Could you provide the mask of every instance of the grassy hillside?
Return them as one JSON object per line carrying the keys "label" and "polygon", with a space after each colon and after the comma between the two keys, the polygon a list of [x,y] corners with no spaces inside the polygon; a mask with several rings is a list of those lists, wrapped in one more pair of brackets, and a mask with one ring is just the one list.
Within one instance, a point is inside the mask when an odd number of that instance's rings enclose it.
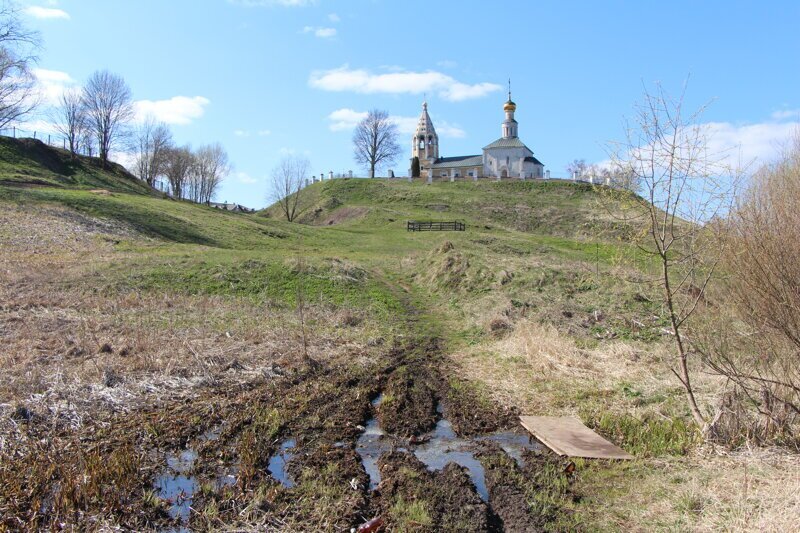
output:
{"label": "grassy hillside", "polygon": [[[399,217],[432,220],[465,220],[475,225],[493,224],[505,229],[531,233],[606,240],[624,236],[629,229],[613,216],[620,202],[640,201],[626,192],[598,194],[599,188],[588,184],[559,181],[488,181],[438,182],[428,185],[418,179],[412,183],[404,179],[386,180],[339,179],[315,184],[302,192],[302,222],[323,225],[330,225],[354,219],[378,223],[391,221]],[[273,206],[265,211],[265,216],[280,218],[279,208]]]}
{"label": "grassy hillside", "polygon": [[104,169],[97,158],[78,156],[74,159],[67,150],[52,147],[39,140],[27,138],[23,139],[16,139],[0,136],[0,184],[16,186],[47,186],[63,188],[102,189],[139,194],[153,194],[152,189],[129,173],[122,166],[111,162],[108,169]]}
{"label": "grassy hillside", "polygon": [[[230,213],[155,195],[121,169],[103,172],[92,159],[69,160],[69,155],[34,142],[0,139],[0,269],[5,277],[0,289],[0,330],[5,334],[0,381],[0,440],[13,444],[0,450],[0,516],[35,529],[60,523],[140,529],[187,525],[167,515],[173,503],[152,487],[166,457],[191,447],[199,457],[190,475],[198,481],[188,525],[201,529],[347,529],[380,512],[395,531],[506,520],[506,529],[669,530],[759,527],[774,505],[767,490],[797,473],[782,462],[753,465],[747,458],[704,456],[678,383],[669,370],[671,351],[656,285],[648,282],[656,267],[627,240],[633,229],[613,216],[623,204],[641,199],[588,185],[563,182],[410,183],[402,180],[342,179],[318,183],[304,190],[302,223],[286,223],[275,206],[255,214]],[[520,468],[497,448],[481,448],[491,500],[481,503],[468,479],[455,469],[434,473],[396,453],[381,460],[387,482],[379,494],[367,491],[364,471],[354,450],[361,426],[373,415],[399,436],[418,435],[432,428],[438,416],[446,416],[460,437],[513,428],[519,413],[576,416],[638,457],[626,465],[577,460],[577,474],[567,475],[557,457],[528,456],[531,467]],[[266,473],[270,458],[288,438],[302,450],[289,465],[297,484],[286,488]],[[406,220],[464,220],[465,233],[409,233]],[[697,395],[706,410],[717,402],[721,385],[712,376],[697,374]],[[727,490],[744,464],[761,488],[742,497]],[[369,403],[381,391],[384,399],[378,408]],[[218,482],[226,474],[235,476],[233,485]]]}

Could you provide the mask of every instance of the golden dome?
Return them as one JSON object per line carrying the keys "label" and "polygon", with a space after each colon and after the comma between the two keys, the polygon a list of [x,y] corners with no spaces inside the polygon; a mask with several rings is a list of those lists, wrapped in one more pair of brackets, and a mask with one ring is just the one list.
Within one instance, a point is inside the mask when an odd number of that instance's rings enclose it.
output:
{"label": "golden dome", "polygon": [[516,109],[516,105],[513,101],[509,99],[504,105],[504,111],[515,111]]}

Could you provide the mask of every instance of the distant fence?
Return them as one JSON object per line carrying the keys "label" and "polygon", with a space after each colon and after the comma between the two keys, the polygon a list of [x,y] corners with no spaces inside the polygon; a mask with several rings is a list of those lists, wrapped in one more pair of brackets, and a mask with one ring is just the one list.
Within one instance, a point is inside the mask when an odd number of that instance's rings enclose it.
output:
{"label": "distant fence", "polygon": [[407,221],[407,231],[465,231],[466,227],[465,223],[456,221]]}
{"label": "distant fence", "polygon": [[[23,138],[30,138],[39,140],[48,145],[57,148],[68,149],[68,141],[63,135],[45,131],[39,131],[31,129],[24,129],[12,126],[0,129],[0,136],[22,139]],[[76,151],[81,155],[98,155],[94,152],[90,152],[80,145]]]}

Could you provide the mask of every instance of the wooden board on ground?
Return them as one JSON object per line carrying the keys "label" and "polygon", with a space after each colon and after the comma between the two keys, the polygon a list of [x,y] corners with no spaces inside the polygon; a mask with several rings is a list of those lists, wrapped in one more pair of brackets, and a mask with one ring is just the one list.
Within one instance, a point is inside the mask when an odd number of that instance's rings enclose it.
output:
{"label": "wooden board on ground", "polygon": [[605,459],[633,459],[633,456],[606,440],[583,424],[579,419],[571,417],[520,416],[521,424],[539,440],[559,455],[575,457]]}

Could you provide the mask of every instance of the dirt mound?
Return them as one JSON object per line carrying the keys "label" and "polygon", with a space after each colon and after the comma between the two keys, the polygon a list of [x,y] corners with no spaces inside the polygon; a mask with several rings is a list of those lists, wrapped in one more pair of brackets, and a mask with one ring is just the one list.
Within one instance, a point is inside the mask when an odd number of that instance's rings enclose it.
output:
{"label": "dirt mound", "polygon": [[362,218],[368,214],[370,210],[366,207],[342,207],[326,215],[322,216],[316,224],[327,226],[335,225],[355,220]]}
{"label": "dirt mound", "polygon": [[448,464],[441,472],[430,472],[416,457],[407,453],[394,452],[382,456],[380,463],[381,483],[378,488],[380,495],[379,507],[390,529],[403,531],[414,530],[477,532],[490,531],[491,515],[489,508],[480,498],[465,469],[453,463]]}

